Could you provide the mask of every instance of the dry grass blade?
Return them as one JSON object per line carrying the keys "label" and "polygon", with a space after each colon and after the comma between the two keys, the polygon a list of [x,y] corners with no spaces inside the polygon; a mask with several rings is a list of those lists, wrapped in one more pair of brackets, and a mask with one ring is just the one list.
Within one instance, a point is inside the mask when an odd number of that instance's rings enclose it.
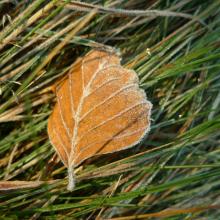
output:
{"label": "dry grass blade", "polygon": [[184,214],[193,213],[198,213],[203,212],[208,210],[219,209],[220,207],[219,205],[215,205],[211,206],[195,207],[188,208],[176,209],[172,209],[172,208],[161,211],[156,213],[153,213],[138,215],[123,217],[119,217],[107,219],[110,220],[133,220],[142,219],[163,218],[175,216]]}
{"label": "dry grass blade", "polygon": [[41,186],[41,185],[51,183],[55,181],[0,181],[0,192],[2,191],[7,192],[5,191],[17,190],[31,188],[35,188]]}
{"label": "dry grass blade", "polygon": [[4,48],[5,46],[6,45],[11,41],[24,30],[38,19],[41,17],[48,11],[53,7],[54,7],[54,2],[50,2],[52,3],[49,3],[43,8],[36,13],[28,19],[26,24],[25,25],[21,25],[15,30],[5,38],[1,41],[0,46],[0,50]]}
{"label": "dry grass blade", "polygon": [[95,9],[98,10],[98,13],[102,13],[106,14],[107,13],[112,15],[127,16],[131,16],[150,17],[180,17],[197,21],[204,25],[205,25],[203,21],[195,16],[193,16],[189,14],[177,12],[166,10],[131,10],[119,9],[104,7],[99,5],[91,4],[83,2],[72,1],[65,6],[65,7],[69,9],[88,12]]}

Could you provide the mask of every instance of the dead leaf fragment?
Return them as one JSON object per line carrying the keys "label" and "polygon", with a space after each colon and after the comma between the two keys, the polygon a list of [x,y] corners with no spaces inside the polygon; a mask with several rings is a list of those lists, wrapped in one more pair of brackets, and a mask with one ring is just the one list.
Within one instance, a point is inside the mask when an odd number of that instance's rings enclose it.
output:
{"label": "dead leaf fragment", "polygon": [[152,104],[146,98],[145,92],[139,88],[137,75],[133,70],[126,69],[121,66],[119,56],[115,53],[96,50],[92,50],[79,61],[73,67],[64,81],[56,87],[56,92],[57,102],[54,107],[53,111],[49,118],[48,125],[48,132],[50,140],[65,166],[68,168],[69,182],[68,189],[72,190],[74,187],[73,169],[87,158],[97,155],[115,152],[121,150],[126,149],[138,143],[149,130],[150,126],[150,116]]}

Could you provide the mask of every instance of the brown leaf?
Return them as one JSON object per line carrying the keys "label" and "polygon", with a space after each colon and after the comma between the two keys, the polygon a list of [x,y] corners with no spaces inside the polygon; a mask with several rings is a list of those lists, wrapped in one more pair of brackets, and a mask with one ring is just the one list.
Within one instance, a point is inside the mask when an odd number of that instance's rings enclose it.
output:
{"label": "brown leaf", "polygon": [[150,127],[150,114],[152,105],[146,98],[144,91],[138,87],[138,77],[134,71],[123,68],[120,63],[120,58],[114,53],[96,50],[92,50],[76,63],[73,68],[68,74],[68,76],[56,89],[57,102],[49,118],[48,125],[48,132],[50,140],[64,164],[68,168],[69,180],[68,190],[72,190],[74,186],[73,168],[86,159],[95,155],[110,153],[128,148],[138,143],[148,131]]}

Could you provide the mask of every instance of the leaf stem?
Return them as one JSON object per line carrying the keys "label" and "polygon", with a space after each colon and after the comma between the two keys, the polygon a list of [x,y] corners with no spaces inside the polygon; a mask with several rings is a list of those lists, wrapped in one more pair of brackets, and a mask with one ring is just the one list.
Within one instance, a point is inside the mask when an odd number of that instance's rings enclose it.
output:
{"label": "leaf stem", "polygon": [[73,191],[73,190],[75,187],[75,177],[74,173],[73,166],[69,166],[71,167],[68,167],[68,183],[67,190],[69,191]]}

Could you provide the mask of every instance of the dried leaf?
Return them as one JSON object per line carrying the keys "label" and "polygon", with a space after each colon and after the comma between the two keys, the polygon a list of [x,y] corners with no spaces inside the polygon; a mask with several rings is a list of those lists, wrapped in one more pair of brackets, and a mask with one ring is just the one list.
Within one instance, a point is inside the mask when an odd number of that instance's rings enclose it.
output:
{"label": "dried leaf", "polygon": [[92,50],[76,63],[61,84],[56,87],[57,102],[49,118],[48,125],[48,132],[50,140],[64,164],[68,168],[69,180],[68,190],[72,190],[74,186],[73,168],[78,165],[86,159],[95,155],[110,153],[129,148],[139,142],[150,128],[150,114],[152,105],[146,98],[144,91],[138,87],[138,77],[134,71],[123,68],[120,64],[120,58],[114,53],[96,50]]}

